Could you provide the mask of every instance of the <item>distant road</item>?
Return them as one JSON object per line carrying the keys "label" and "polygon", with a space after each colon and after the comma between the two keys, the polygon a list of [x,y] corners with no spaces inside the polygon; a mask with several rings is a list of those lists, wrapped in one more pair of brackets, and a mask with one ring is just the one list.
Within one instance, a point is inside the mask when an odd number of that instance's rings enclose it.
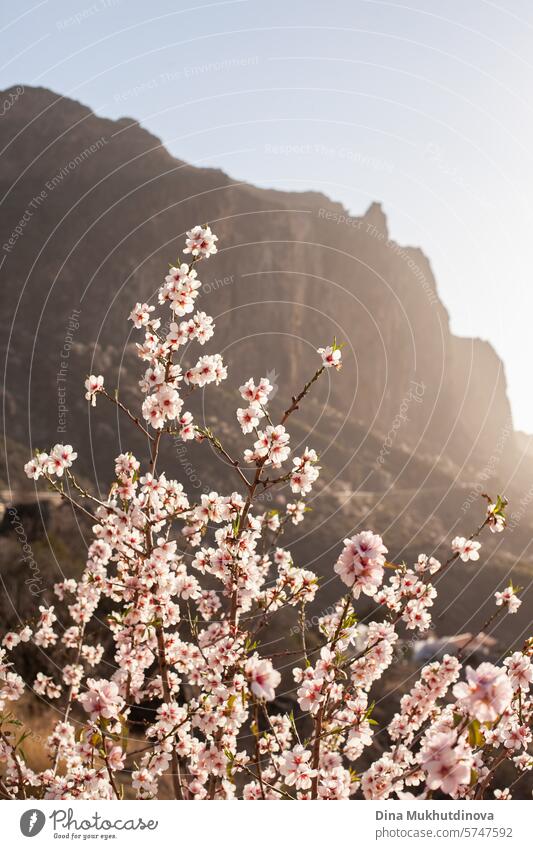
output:
{"label": "distant road", "polygon": [[25,505],[37,505],[41,504],[44,508],[53,505],[59,505],[62,499],[60,494],[55,492],[37,492],[29,490],[18,490],[0,489],[0,524],[5,520],[6,511],[10,506],[14,506],[22,508]]}

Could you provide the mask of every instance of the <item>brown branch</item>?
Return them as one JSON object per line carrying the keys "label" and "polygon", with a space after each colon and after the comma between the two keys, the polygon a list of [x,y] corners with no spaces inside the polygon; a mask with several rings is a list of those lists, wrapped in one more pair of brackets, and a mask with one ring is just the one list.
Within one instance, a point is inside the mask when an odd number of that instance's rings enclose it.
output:
{"label": "brown branch", "polygon": [[98,391],[106,397],[126,414],[129,418],[144,434],[152,443],[155,439],[141,423],[138,417],[135,416],[118,398],[111,395],[103,388]]}
{"label": "brown branch", "polygon": [[235,470],[247,489],[249,490],[251,485],[239,466],[239,462],[231,457],[227,451],[223,447],[219,439],[211,432],[209,428],[204,428],[197,426],[195,428],[201,436],[208,440],[213,446],[228,462]]}
{"label": "brown branch", "polygon": [[291,414],[299,409],[299,404],[303,398],[307,395],[312,386],[318,379],[325,369],[323,365],[304,386],[300,393],[297,396],[293,396],[291,405],[284,413],[282,418],[279,424],[284,425],[286,421]]}

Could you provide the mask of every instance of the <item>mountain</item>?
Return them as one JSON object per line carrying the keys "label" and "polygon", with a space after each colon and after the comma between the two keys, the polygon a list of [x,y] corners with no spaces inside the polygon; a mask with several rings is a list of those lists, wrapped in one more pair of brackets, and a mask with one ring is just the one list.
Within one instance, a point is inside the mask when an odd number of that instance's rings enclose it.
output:
{"label": "mountain", "polygon": [[[28,87],[14,100],[15,87],[0,96],[14,103],[0,120],[1,175],[1,287],[0,341],[6,365],[2,397],[6,456],[1,473],[3,490],[27,488],[20,471],[20,457],[60,440],[77,445],[79,472],[106,488],[115,454],[125,447],[147,454],[135,431],[102,404],[88,414],[82,384],[88,372],[105,373],[108,388],[118,387],[128,405],[137,405],[140,364],[134,353],[135,332],[125,319],[136,300],[151,300],[169,264],[177,260],[187,228],[208,220],[219,237],[220,252],[202,267],[200,308],[215,316],[217,328],[206,352],[222,351],[231,373],[222,391],[207,389],[195,408],[235,451],[243,450],[233,413],[239,402],[236,389],[247,376],[269,374],[278,387],[274,403],[280,410],[317,367],[316,347],[334,339],[344,343],[342,372],[315,389],[291,426],[295,442],[319,447],[324,470],[321,487],[313,501],[315,531],[304,531],[295,544],[303,560],[329,575],[340,540],[355,527],[371,524],[385,534],[394,557],[412,557],[425,546],[438,549],[440,540],[473,530],[483,512],[481,491],[505,490],[519,519],[509,536],[487,541],[482,599],[471,585],[472,571],[458,572],[451,582],[449,620],[462,628],[474,600],[477,624],[484,611],[479,606],[514,568],[529,586],[532,558],[528,548],[533,527],[529,497],[533,457],[526,440],[514,433],[502,362],[487,341],[454,337],[428,259],[419,248],[397,244],[389,235],[386,216],[377,202],[357,217],[321,193],[265,190],[233,180],[220,170],[194,167],[171,156],[158,139],[129,117],[114,122],[94,115],[89,108],[45,89]],[[194,445],[179,453],[171,445],[165,454],[170,473],[198,488],[228,487],[232,470],[215,468],[206,445]],[[514,629],[525,627],[525,604]]]}

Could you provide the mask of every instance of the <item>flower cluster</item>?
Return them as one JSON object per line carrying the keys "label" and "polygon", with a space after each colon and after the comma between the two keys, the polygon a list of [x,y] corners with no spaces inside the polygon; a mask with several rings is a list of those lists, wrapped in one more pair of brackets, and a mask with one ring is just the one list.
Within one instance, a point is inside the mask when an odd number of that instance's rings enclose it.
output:
{"label": "flower cluster", "polygon": [[523,602],[518,597],[515,590],[511,583],[511,585],[501,592],[495,592],[496,604],[498,606],[502,606],[506,607],[509,613],[516,613]]}
{"label": "flower cluster", "polygon": [[24,471],[29,478],[36,480],[43,475],[50,476],[62,477],[65,470],[69,469],[78,455],[73,449],[71,445],[56,444],[51,450],[49,454],[42,452],[38,452],[24,467]]}
{"label": "flower cluster", "polygon": [[[318,453],[309,447],[292,454],[289,424],[301,403],[325,370],[341,368],[341,348],[336,344],[318,348],[317,370],[283,412],[275,413],[271,381],[251,377],[239,389],[244,403],[235,412],[243,435],[251,439],[236,460],[212,431],[196,424],[185,403],[192,392],[227,378],[223,357],[214,352],[191,358],[191,347],[205,345],[214,335],[213,319],[195,308],[201,286],[196,265],[217,253],[217,238],[206,225],[188,230],[184,253],[191,258],[171,266],[158,292],[157,305],[170,311],[166,322],[156,314],[156,304],[136,303],[129,317],[141,337],[136,349],[145,366],[138,385],[144,398],[139,417],[104,387],[104,377],[90,374],[85,384],[87,402],[93,407],[99,395],[116,405],[141,432],[151,451],[146,462],[126,451],[116,456],[113,482],[106,499],[85,491],[71,470],[77,456],[71,445],[55,445],[49,453],[37,452],[24,468],[30,479],[44,478],[51,488],[92,517],[92,536],[83,573],[55,584],[53,597],[42,603],[32,621],[4,635],[0,652],[0,707],[4,708],[24,696],[26,683],[14,670],[18,652],[30,643],[66,658],[49,674],[40,671],[31,685],[42,700],[52,701],[60,717],[46,741],[46,768],[26,762],[18,737],[2,718],[1,791],[10,798],[77,799],[122,799],[125,785],[141,800],[171,794],[180,799],[272,799],[425,798],[434,790],[453,798],[483,798],[503,760],[514,764],[520,775],[531,768],[532,642],[510,654],[500,666],[486,662],[475,668],[450,655],[424,666],[387,729],[378,729],[373,714],[372,688],[394,663],[403,633],[428,631],[436,590],[431,578],[480,557],[479,535],[485,526],[495,533],[505,528],[504,499],[490,500],[483,525],[469,537],[456,536],[446,563],[421,553],[413,566],[391,563],[381,535],[362,529],[345,540],[333,569],[345,594],[320,618],[310,641],[306,610],[318,593],[318,576],[295,561],[281,538],[287,529],[302,522],[308,509],[305,501],[320,473]],[[166,437],[209,443],[236,476],[234,492],[204,492],[196,500],[160,468],[160,445]],[[290,642],[272,656],[260,638],[278,612],[297,621],[298,649]],[[282,510],[262,510],[259,493],[282,486],[298,496]],[[132,747],[127,734],[134,710],[151,708],[139,742]],[[495,615],[518,610],[517,590],[511,586],[496,594]],[[366,623],[358,621],[357,603],[373,610]],[[294,703],[283,713],[284,697],[294,687]]]}

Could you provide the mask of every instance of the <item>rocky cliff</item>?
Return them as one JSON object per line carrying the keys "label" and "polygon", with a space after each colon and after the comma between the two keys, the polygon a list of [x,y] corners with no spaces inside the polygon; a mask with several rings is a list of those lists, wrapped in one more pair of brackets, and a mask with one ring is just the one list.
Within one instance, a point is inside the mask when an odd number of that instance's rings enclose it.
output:
{"label": "rocky cliff", "polygon": [[221,251],[208,267],[202,293],[202,307],[217,315],[216,348],[225,348],[236,382],[246,374],[263,370],[265,362],[275,369],[285,395],[305,377],[312,348],[334,336],[346,343],[342,378],[331,385],[331,401],[340,413],[386,435],[407,398],[409,412],[397,440],[443,456],[460,468],[465,461],[479,467],[492,454],[497,437],[510,421],[503,366],[486,342],[453,338],[428,260],[420,250],[399,245],[389,237],[384,211],[374,203],[362,217],[350,217],[342,207],[320,194],[269,191],[233,182],[221,171],[194,168],[171,157],[158,139],[127,117],[115,123],[98,117],[82,105],[43,89],[27,88],[0,123],[2,155],[2,338],[7,357],[6,405],[10,435],[19,441],[28,439],[28,415],[36,442],[46,441],[57,426],[56,406],[50,396],[62,361],[62,343],[75,321],[65,395],[68,399],[67,427],[74,431],[84,406],[79,404],[79,381],[94,353],[97,369],[116,364],[131,342],[125,317],[136,298],[149,299],[182,244],[184,230],[197,221],[210,221],[220,237]]}

